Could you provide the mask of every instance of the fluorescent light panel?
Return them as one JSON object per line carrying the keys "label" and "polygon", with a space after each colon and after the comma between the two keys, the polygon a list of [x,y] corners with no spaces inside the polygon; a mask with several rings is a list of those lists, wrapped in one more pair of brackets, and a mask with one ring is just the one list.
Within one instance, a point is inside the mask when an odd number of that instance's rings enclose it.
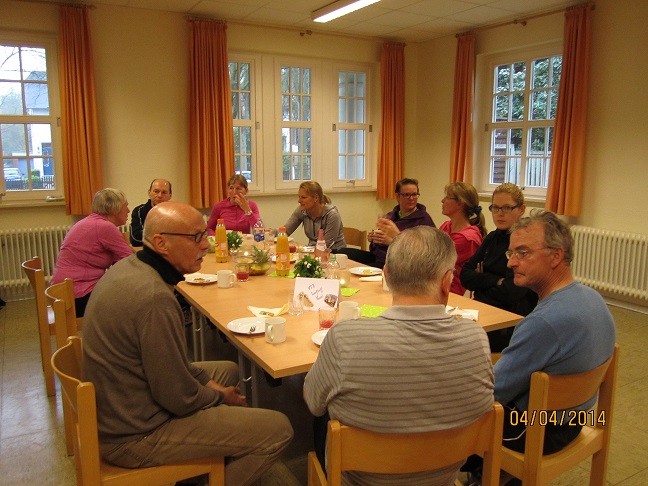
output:
{"label": "fluorescent light panel", "polygon": [[338,0],[322,8],[312,12],[312,17],[315,22],[325,23],[375,3],[381,0]]}

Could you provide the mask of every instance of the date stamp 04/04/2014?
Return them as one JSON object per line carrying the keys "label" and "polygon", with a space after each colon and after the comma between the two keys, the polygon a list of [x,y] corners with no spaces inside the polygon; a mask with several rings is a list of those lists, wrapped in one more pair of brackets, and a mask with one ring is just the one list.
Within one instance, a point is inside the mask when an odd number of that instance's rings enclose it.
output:
{"label": "date stamp 04/04/2014", "polygon": [[509,419],[512,426],[520,424],[527,426],[533,426],[537,424],[545,426],[550,424],[556,426],[568,425],[571,426],[589,426],[606,425],[606,410],[597,411],[593,410],[563,410],[559,411],[543,410],[530,410],[526,411],[511,410]]}

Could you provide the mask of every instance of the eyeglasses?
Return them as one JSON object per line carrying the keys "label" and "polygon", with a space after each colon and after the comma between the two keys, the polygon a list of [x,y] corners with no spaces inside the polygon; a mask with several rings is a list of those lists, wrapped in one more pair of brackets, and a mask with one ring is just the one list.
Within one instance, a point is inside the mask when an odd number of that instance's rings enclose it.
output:
{"label": "eyeglasses", "polygon": [[420,195],[420,193],[399,193],[399,196],[409,199],[417,199]]}
{"label": "eyeglasses", "polygon": [[492,205],[492,204],[489,206],[489,210],[493,213],[501,212],[505,214],[511,213],[513,209],[515,209],[521,206],[521,204],[518,204],[514,206],[507,206],[509,205],[501,206]]}
{"label": "eyeglasses", "polygon": [[446,196],[445,195],[443,199],[444,201],[447,200],[458,200],[458,198],[454,197]]}
{"label": "eyeglasses", "polygon": [[553,249],[550,247],[543,247],[532,250],[533,249],[512,250],[508,250],[504,253],[508,261],[514,256],[519,260],[523,260],[528,256],[536,251],[546,249]]}
{"label": "eyeglasses", "polygon": [[192,237],[196,243],[199,243],[206,238],[207,238],[209,231],[207,228],[206,230],[192,234],[182,233],[166,232],[162,232],[158,234],[166,235],[183,236],[189,237]]}

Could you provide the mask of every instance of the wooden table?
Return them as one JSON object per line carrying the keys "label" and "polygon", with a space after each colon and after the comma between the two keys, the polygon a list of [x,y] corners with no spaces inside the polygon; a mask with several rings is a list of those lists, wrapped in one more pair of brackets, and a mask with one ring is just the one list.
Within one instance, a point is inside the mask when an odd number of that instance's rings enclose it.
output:
{"label": "wooden table", "polygon": [[[307,372],[318,357],[319,347],[312,342],[311,337],[319,328],[317,311],[306,311],[301,316],[283,315],[287,322],[287,339],[283,344],[266,344],[264,334],[252,335],[236,334],[227,329],[228,322],[241,317],[254,317],[247,307],[278,308],[288,301],[289,292],[294,288],[295,279],[265,276],[251,276],[247,282],[236,282],[232,288],[222,289],[215,284],[197,285],[182,282],[177,286],[179,291],[196,309],[216,326],[238,350],[240,370],[245,374],[243,357],[262,369],[275,379]],[[479,323],[487,332],[516,325],[523,317],[455,294],[450,294],[448,305],[457,306],[461,309],[479,309]],[[383,291],[381,282],[360,281],[360,277],[352,275],[349,287],[361,290],[350,297],[341,297],[340,301],[357,301],[360,305],[369,304],[387,307],[392,305],[391,293]],[[233,269],[233,263],[215,263],[214,254],[208,254],[199,272],[215,274],[218,269]],[[255,383],[256,369],[252,366],[252,401],[256,402]],[[346,268],[352,268],[360,265],[350,260]],[[202,347],[202,338],[193,341]],[[201,333],[202,325],[194,331]],[[274,271],[274,265],[267,273]]]}

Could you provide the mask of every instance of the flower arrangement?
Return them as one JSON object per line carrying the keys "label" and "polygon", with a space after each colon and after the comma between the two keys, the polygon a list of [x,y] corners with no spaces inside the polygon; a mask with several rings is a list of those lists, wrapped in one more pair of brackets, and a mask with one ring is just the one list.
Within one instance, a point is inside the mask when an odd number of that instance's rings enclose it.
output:
{"label": "flower arrangement", "polygon": [[239,249],[243,242],[243,238],[241,234],[237,231],[231,231],[227,234],[228,250],[234,250]]}
{"label": "flower arrangement", "polygon": [[294,273],[296,277],[317,278],[324,278],[324,270],[320,262],[306,253],[299,261],[295,263],[294,268]]}

